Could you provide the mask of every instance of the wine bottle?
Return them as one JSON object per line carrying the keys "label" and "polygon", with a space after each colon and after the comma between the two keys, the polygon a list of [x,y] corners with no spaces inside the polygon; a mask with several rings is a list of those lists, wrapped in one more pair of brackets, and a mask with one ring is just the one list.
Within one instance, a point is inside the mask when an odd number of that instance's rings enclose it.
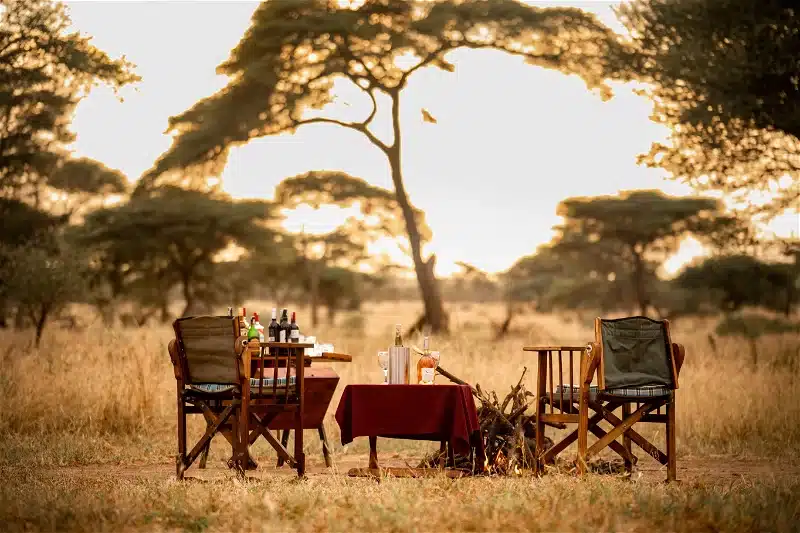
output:
{"label": "wine bottle", "polygon": [[417,364],[417,383],[423,385],[433,385],[434,383],[436,363],[435,359],[431,356],[429,348],[429,338],[426,334],[423,341],[423,353]]}
{"label": "wine bottle", "polygon": [[264,343],[265,339],[264,330],[265,328],[260,322],[258,313],[254,313],[254,323],[257,330],[259,334],[259,341]]}
{"label": "wine bottle", "polygon": [[401,329],[401,324],[396,324],[396,329],[394,342],[394,346],[401,347],[403,346],[402,340]]}
{"label": "wine bottle", "polygon": [[278,342],[279,337],[279,333],[280,327],[277,321],[277,309],[273,307],[272,312],[272,317],[271,321],[268,326],[268,336],[269,342]]}
{"label": "wine bottle", "polygon": [[279,326],[279,333],[278,342],[284,343],[289,342],[290,325],[288,319],[288,313],[286,307],[282,311]]}
{"label": "wine bottle", "polygon": [[296,312],[292,312],[290,325],[290,329],[289,342],[299,343],[300,339],[300,334],[299,327],[296,322]]}

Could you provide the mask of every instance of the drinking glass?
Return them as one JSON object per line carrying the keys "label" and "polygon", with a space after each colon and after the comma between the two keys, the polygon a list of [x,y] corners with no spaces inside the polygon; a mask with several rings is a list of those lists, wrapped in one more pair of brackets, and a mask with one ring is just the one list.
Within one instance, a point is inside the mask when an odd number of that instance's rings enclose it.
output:
{"label": "drinking glass", "polygon": [[384,379],[383,384],[388,384],[388,378],[389,356],[389,351],[378,351],[378,359],[379,365],[383,371],[384,375]]}

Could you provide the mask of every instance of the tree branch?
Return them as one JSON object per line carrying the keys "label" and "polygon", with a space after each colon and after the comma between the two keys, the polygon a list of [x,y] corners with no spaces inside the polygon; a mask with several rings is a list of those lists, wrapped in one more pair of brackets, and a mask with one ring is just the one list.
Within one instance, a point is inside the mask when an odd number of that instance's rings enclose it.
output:
{"label": "tree branch", "polygon": [[337,43],[342,54],[346,61],[352,61],[361,65],[366,73],[365,76],[358,76],[362,79],[367,80],[370,85],[370,88],[375,87],[383,90],[387,89],[383,83],[375,76],[366,64],[361,57],[356,56],[352,51],[351,46],[351,35],[336,35],[334,40],[339,41]]}
{"label": "tree branch", "polygon": [[313,118],[300,120],[295,122],[295,127],[303,125],[318,123],[324,123],[333,124],[358,131],[362,133],[376,146],[381,149],[384,153],[388,153],[389,147],[369,130],[365,122],[346,122],[339,120],[326,117],[315,117]]}
{"label": "tree branch", "polygon": [[440,46],[417,64],[403,73],[397,86],[397,88],[403,88],[407,82],[410,75],[416,71],[430,64],[437,59],[443,52],[455,49],[451,42],[450,44],[444,44]]}

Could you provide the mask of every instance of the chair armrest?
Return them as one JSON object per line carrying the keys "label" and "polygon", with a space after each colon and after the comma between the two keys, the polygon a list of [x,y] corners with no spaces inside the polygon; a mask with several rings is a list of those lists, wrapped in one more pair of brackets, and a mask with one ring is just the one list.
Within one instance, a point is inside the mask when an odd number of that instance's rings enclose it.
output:
{"label": "chair armrest", "polygon": [[599,365],[601,357],[601,345],[596,342],[591,342],[587,344],[586,355],[586,361],[581,378],[581,385],[588,385],[590,384]]}
{"label": "chair armrest", "polygon": [[182,373],[179,358],[177,344],[176,339],[171,339],[168,345],[168,350],[173,367],[174,377],[181,382],[182,378]]}
{"label": "chair armrest", "polygon": [[248,344],[248,340],[246,336],[239,336],[235,342],[235,353],[240,356],[244,353],[246,348]]}
{"label": "chair armrest", "polygon": [[678,343],[672,343],[673,352],[675,359],[676,372],[679,374],[685,359],[685,348],[682,344]]}

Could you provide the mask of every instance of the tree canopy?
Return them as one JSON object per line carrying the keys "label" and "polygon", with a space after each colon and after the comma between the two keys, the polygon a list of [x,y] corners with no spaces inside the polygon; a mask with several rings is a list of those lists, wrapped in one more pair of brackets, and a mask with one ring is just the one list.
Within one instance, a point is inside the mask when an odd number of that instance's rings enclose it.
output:
{"label": "tree canopy", "polygon": [[735,312],[746,306],[760,307],[790,315],[798,300],[798,289],[795,285],[795,276],[792,264],[763,262],[753,256],[743,255],[730,255],[708,258],[698,264],[690,265],[682,271],[675,281],[680,286],[686,289],[708,291],[713,294],[717,308],[725,312]]}
{"label": "tree canopy", "polygon": [[[356,8],[336,7],[326,0],[284,0],[280,2],[263,2],[255,11],[250,28],[217,72],[231,78],[228,87],[194,105],[191,109],[170,119],[169,130],[178,134],[172,146],[144,177],[143,186],[165,172],[201,165],[203,174],[219,174],[230,147],[257,137],[290,131],[306,123],[332,123],[359,131],[385,152],[392,144],[377,138],[368,127],[376,113],[375,91],[397,94],[403,89],[412,73],[426,66],[452,71],[455,67],[444,58],[447,53],[462,47],[496,49],[525,57],[531,63],[582,75],[591,87],[601,87],[609,47],[614,43],[611,32],[591,15],[574,8],[545,9],[528,6],[514,0],[412,1],[366,0]],[[347,122],[325,117],[304,117],[306,109],[320,109],[332,101],[331,89],[336,78],[349,79],[373,99],[374,109],[363,122]]]}
{"label": "tree canopy", "polygon": [[163,186],[144,196],[137,196],[121,205],[95,211],[87,216],[85,227],[78,236],[78,242],[88,246],[97,254],[94,263],[101,273],[114,284],[117,294],[121,291],[128,277],[150,276],[161,282],[160,286],[180,285],[186,305],[183,314],[191,312],[197,302],[198,290],[213,281],[213,268],[217,255],[233,246],[251,250],[266,250],[276,243],[277,232],[267,224],[276,217],[269,203],[261,201],[234,201],[225,195]]}
{"label": "tree canopy", "polygon": [[726,226],[730,217],[724,215],[719,200],[695,197],[671,197],[659,191],[622,191],[618,196],[582,197],[568,198],[559,204],[556,212],[564,218],[564,223],[556,227],[558,233],[552,245],[554,253],[576,265],[584,265],[587,272],[597,278],[630,280],[632,292],[643,316],[652,304],[652,292],[647,288],[656,277],[656,268],[678,249],[681,239],[690,234],[702,238],[715,235],[719,226]]}
{"label": "tree canopy", "polygon": [[118,88],[139,79],[132,71],[132,65],[124,59],[113,59],[92,45],[89,38],[67,30],[70,23],[64,4],[50,0],[4,0],[0,12],[0,195],[20,197],[38,193],[65,154],[63,146],[75,138],[69,127],[74,108],[90,87],[99,82]]}
{"label": "tree canopy", "polygon": [[741,193],[766,190],[776,195],[765,207],[770,215],[796,205],[800,195],[800,63],[797,58],[800,47],[800,27],[798,23],[796,2],[789,0],[633,0],[618,7],[618,17],[631,33],[629,45],[614,63],[623,78],[635,77],[650,84],[651,88],[646,91],[655,103],[654,119],[671,129],[671,144],[656,143],[642,159],[648,165],[666,169],[674,176],[699,188]]}

